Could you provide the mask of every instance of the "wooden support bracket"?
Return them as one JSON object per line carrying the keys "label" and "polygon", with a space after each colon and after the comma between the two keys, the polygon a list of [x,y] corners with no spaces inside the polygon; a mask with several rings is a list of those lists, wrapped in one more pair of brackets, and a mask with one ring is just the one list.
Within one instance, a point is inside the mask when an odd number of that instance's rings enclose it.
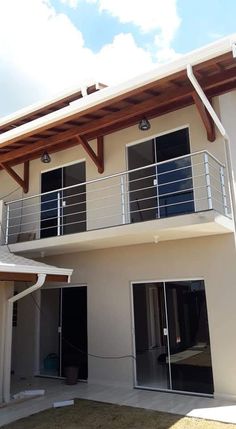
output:
{"label": "wooden support bracket", "polygon": [[210,142],[214,142],[216,138],[215,129],[214,123],[211,117],[205,107],[202,101],[199,96],[196,92],[192,92],[192,97],[205,127],[207,133],[207,137]]}
{"label": "wooden support bracket", "polygon": [[94,151],[89,144],[86,138],[80,135],[76,136],[78,143],[82,145],[85,150],[97,167],[99,173],[102,174],[104,171],[104,141],[102,136],[98,137],[97,138],[97,155]]}
{"label": "wooden support bracket", "polygon": [[29,187],[29,161],[25,161],[24,164],[24,168],[23,179],[9,166],[7,164],[1,163],[0,164],[3,169],[17,182],[17,184],[21,186],[23,190],[24,193],[28,193]]}

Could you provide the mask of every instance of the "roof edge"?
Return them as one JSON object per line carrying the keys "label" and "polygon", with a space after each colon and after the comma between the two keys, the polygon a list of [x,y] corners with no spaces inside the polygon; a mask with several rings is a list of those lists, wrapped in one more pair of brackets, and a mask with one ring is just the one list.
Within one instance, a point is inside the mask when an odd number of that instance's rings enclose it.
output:
{"label": "roof edge", "polygon": [[193,66],[217,57],[231,51],[232,49],[232,44],[236,42],[236,34],[233,34],[210,44],[204,46],[182,56],[178,59],[155,68],[144,74],[135,77],[127,81],[117,85],[108,87],[102,90],[89,95],[89,97],[82,98],[68,106],[27,123],[19,126],[0,135],[0,144],[5,143],[9,140],[16,139],[24,136],[24,134],[35,131],[41,127],[52,124],[58,120],[69,118],[70,116],[110,100],[116,97],[124,94],[137,88],[171,75],[185,69],[189,63]]}

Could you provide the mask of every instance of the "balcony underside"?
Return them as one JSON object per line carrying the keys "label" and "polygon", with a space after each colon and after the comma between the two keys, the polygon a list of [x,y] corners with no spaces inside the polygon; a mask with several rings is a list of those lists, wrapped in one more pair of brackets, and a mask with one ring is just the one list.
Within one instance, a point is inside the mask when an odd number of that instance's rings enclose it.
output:
{"label": "balcony underside", "polygon": [[17,243],[10,245],[11,251],[36,257],[84,251],[114,247],[133,245],[171,240],[182,239],[206,236],[224,234],[233,232],[233,224],[230,219],[218,213],[214,210],[210,210],[201,212],[154,220],[139,223],[123,225],[66,235],[35,240],[22,243]]}

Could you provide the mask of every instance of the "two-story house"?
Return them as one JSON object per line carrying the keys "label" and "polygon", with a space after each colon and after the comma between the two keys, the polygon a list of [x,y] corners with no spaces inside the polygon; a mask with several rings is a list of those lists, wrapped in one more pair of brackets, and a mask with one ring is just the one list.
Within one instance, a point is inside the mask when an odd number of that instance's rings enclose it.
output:
{"label": "two-story house", "polygon": [[[57,282],[45,283],[33,293],[17,301],[12,326],[5,325],[12,330],[11,365],[4,377],[9,381],[9,371],[16,377],[38,375],[49,377],[64,377],[66,366],[79,367],[79,378],[88,382],[132,386],[137,388],[236,398],[236,286],[235,205],[233,172],[236,168],[236,79],[235,38],[225,39],[184,56],[177,60],[117,86],[94,85],[61,96],[46,103],[35,105],[0,120],[0,198],[2,202],[2,245],[15,254],[55,266],[73,269],[71,284]],[[15,295],[28,290],[30,283],[17,278],[13,285]]]}

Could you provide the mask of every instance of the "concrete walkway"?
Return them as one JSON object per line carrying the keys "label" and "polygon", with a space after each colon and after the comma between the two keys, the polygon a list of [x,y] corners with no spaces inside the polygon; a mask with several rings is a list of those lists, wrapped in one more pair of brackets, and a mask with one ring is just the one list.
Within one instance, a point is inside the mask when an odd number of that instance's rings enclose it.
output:
{"label": "concrete walkway", "polygon": [[188,416],[197,417],[231,423],[236,423],[236,403],[209,398],[190,396],[127,388],[81,383],[74,386],[67,386],[62,380],[57,380],[38,378],[22,380],[14,384],[12,391],[15,393],[27,389],[46,389],[45,396],[32,399],[19,403],[11,404],[0,409],[0,427],[11,422],[52,407],[53,402],[69,399],[78,398],[129,406],[149,409]]}

